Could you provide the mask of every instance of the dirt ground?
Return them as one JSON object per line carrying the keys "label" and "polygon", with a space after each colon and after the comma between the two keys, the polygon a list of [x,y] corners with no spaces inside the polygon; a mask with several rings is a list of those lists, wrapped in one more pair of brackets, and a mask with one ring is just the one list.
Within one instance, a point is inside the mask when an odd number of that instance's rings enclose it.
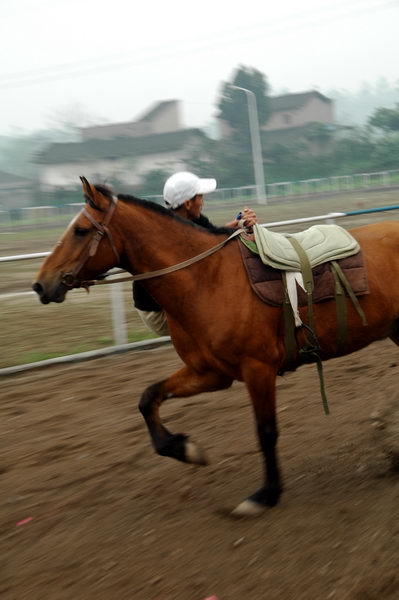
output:
{"label": "dirt ground", "polygon": [[103,358],[88,362],[27,372],[0,380],[1,441],[0,482],[0,596],[6,600],[70,600],[200,600],[215,595],[219,600],[330,599],[376,600],[399,598],[399,476],[390,469],[386,440],[390,409],[398,400],[399,350],[389,341],[380,342],[356,354],[324,363],[331,415],[323,415],[315,366],[306,366],[278,380],[280,454],[286,489],[280,505],[254,520],[234,520],[227,512],[260,485],[261,469],[251,410],[244,386],[236,383],[231,390],[171,401],[163,406],[163,417],[172,431],[189,433],[208,453],[212,461],[209,467],[192,467],[154,454],[136,405],[143,387],[173,372],[181,363],[171,347]]}

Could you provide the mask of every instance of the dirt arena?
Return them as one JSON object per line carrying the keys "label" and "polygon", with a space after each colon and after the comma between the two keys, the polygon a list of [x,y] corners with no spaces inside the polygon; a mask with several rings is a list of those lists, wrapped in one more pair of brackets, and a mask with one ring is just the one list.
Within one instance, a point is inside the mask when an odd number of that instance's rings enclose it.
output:
{"label": "dirt arena", "polygon": [[6,600],[200,600],[215,595],[219,600],[332,599],[375,600],[399,598],[399,478],[389,456],[395,405],[399,405],[399,349],[389,342],[380,342],[356,354],[324,363],[331,415],[323,415],[315,366],[307,366],[278,380],[280,454],[286,489],[280,505],[254,520],[233,520],[227,512],[258,487],[262,475],[251,410],[243,384],[235,384],[231,390],[166,402],[162,412],[170,430],[187,433],[207,450],[212,462],[206,469],[189,466],[155,455],[136,405],[143,387],[174,371],[180,362],[171,347],[104,358],[78,364],[33,371],[1,379],[0,546],[0,596]]}

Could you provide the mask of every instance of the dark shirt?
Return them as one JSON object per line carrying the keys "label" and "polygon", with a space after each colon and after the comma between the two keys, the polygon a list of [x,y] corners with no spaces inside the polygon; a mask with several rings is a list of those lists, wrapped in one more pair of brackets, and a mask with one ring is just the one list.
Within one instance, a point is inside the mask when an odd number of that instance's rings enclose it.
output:
{"label": "dark shirt", "polygon": [[[163,310],[156,301],[151,296],[140,282],[133,282],[133,302],[136,309],[148,312],[152,311],[159,312]],[[199,218],[191,220],[192,222],[208,230],[213,233],[221,233],[230,234],[235,230],[227,227],[219,227],[212,224],[206,216],[201,214]]]}

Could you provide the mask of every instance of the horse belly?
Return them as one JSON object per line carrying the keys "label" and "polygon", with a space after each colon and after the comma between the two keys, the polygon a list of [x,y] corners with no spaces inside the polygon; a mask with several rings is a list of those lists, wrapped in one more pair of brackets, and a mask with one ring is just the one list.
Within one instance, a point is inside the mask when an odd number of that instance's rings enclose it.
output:
{"label": "horse belly", "polygon": [[364,325],[360,316],[354,307],[350,299],[346,299],[347,309],[347,329],[345,351],[338,354],[338,342],[336,306],[335,301],[327,301],[315,306],[315,318],[317,339],[321,348],[320,356],[325,360],[342,354],[347,354],[358,350],[375,341],[383,339],[393,335],[396,330],[399,315],[394,302],[385,296],[375,293],[359,298],[359,302],[366,316],[367,325]]}

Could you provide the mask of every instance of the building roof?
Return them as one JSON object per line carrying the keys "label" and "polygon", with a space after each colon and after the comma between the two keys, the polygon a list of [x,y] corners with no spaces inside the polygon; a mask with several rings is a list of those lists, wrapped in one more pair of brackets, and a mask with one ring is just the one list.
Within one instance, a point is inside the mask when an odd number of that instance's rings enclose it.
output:
{"label": "building roof", "polygon": [[135,137],[120,137],[107,140],[97,139],[90,139],[82,142],[64,143],[53,143],[36,156],[36,163],[49,164],[69,163],[85,160],[94,160],[98,159],[111,160],[127,157],[170,152],[178,150],[193,136],[204,138],[205,134],[199,129],[193,128],[171,132]]}
{"label": "building roof", "polygon": [[89,136],[93,135],[93,139],[102,139],[102,135],[106,134],[103,139],[110,139],[114,137],[123,136],[123,133],[117,133],[124,130],[132,132],[133,131],[137,131],[138,135],[144,135],[147,126],[169,106],[178,104],[178,100],[158,101],[138,119],[131,121],[93,125],[79,128],[84,139],[90,139]]}
{"label": "building roof", "polygon": [[306,104],[309,100],[313,98],[317,98],[322,101],[328,103],[332,103],[331,99],[328,98],[319,92],[315,91],[309,91],[311,92],[306,92],[294,94],[287,94],[279,96],[272,97],[271,96],[269,100],[271,113],[276,112],[294,110],[300,108]]}
{"label": "building roof", "polygon": [[152,120],[167,107],[178,102],[177,100],[169,100],[157,102],[138,119],[134,122],[147,122]]}

